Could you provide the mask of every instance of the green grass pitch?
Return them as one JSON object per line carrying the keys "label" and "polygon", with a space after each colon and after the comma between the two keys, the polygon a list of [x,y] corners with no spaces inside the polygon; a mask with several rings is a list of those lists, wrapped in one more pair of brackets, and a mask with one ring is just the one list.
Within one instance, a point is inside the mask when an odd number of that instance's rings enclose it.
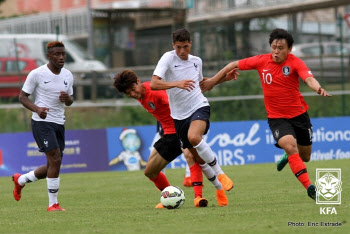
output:
{"label": "green grass pitch", "polygon": [[[166,174],[171,184],[179,186],[184,190],[186,197],[185,205],[177,210],[157,209],[153,207],[159,202],[160,193],[148,179],[144,176],[142,171],[130,172],[105,172],[62,174],[59,195],[59,201],[66,212],[47,212],[48,198],[45,179],[28,185],[22,190],[22,199],[18,202],[12,197],[13,183],[10,177],[0,177],[0,233],[185,233],[324,233],[350,233],[349,221],[350,217],[350,160],[334,160],[330,161],[315,161],[307,163],[308,170],[312,183],[316,178],[316,168],[342,168],[342,205],[318,205],[308,197],[305,190],[292,173],[288,166],[282,172],[277,172],[275,163],[223,167],[224,171],[234,180],[235,185],[234,189],[227,193],[230,204],[226,207],[219,207],[216,202],[214,189],[210,182],[204,179],[203,196],[209,200],[208,208],[195,208],[193,202],[193,189],[181,186],[185,169],[178,169],[166,170]],[[307,227],[309,221],[317,223],[326,222],[342,222],[342,227]],[[337,214],[320,214],[320,207],[335,207]],[[288,226],[288,222],[299,222],[304,223],[305,227],[298,227]]]}

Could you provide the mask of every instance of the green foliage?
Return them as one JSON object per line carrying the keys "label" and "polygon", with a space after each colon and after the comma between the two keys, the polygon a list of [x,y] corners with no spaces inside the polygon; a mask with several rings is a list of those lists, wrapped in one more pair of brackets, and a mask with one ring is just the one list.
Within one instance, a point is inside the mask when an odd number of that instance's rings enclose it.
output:
{"label": "green foliage", "polygon": [[[0,211],[0,233],[134,233],[292,233],[298,232],[307,233],[350,233],[349,219],[350,215],[350,184],[346,182],[346,178],[350,178],[350,160],[332,160],[328,161],[312,161],[307,164],[310,179],[315,182],[316,168],[341,168],[343,181],[342,188],[342,205],[330,205],[336,208],[337,214],[330,215],[320,215],[320,207],[325,207],[317,204],[308,197],[305,190],[288,168],[280,172],[276,171],[275,163],[222,167],[226,174],[234,180],[235,186],[233,190],[226,193],[230,204],[226,207],[219,207],[216,202],[215,191],[210,182],[205,179],[203,190],[203,196],[209,200],[208,208],[195,208],[193,202],[194,196],[193,189],[182,186],[183,176],[186,170],[180,169],[165,170],[170,183],[182,187],[185,193],[186,199],[184,206],[175,210],[157,209],[153,207],[159,202],[160,193],[150,181],[144,176],[143,171],[103,172],[64,174],[60,175],[61,180],[58,200],[66,212],[47,212],[46,208],[48,204],[46,181],[42,180],[28,184],[22,191],[22,199],[18,202],[14,200],[12,195],[13,183],[9,177],[0,177],[0,195],[2,193]],[[342,222],[342,227],[306,227],[308,221],[317,222]],[[288,226],[289,221],[306,223],[304,227],[296,227]]]}
{"label": "green foliage", "polygon": [[[133,107],[110,107],[88,108],[78,108],[72,107],[66,108],[66,129],[95,129],[111,127],[123,126],[153,125],[157,123],[152,115],[146,112],[141,105]],[[257,99],[222,101],[210,101],[211,109],[211,122],[226,121],[259,120],[267,119],[263,99]],[[262,90],[259,77],[256,71],[242,71],[238,80],[226,82],[217,86],[212,90],[205,93],[205,97],[245,96],[250,95],[262,95]],[[322,117],[345,116],[350,115],[350,103],[348,95],[342,96],[338,95],[330,98],[322,97],[318,96],[308,96],[304,97],[310,108],[308,111],[310,117]],[[9,110],[0,109],[0,133],[30,131],[30,124],[31,112],[23,108],[19,109],[7,109]],[[334,90],[341,90],[343,87],[339,84],[323,84],[322,86],[327,89],[330,93]],[[312,92],[308,86],[301,82],[300,87],[301,92]],[[344,85],[345,90],[350,90],[350,83]]]}

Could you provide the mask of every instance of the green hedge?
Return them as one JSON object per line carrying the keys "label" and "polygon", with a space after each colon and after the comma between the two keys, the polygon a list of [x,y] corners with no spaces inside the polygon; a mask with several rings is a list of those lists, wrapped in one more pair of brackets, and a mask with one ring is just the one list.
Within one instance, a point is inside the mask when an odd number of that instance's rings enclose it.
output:
{"label": "green hedge", "polygon": [[[92,129],[121,126],[131,126],[156,124],[154,117],[146,112],[140,105],[136,107],[84,108],[66,108],[66,129]],[[246,100],[231,101],[211,102],[211,122],[224,121],[258,120],[266,118],[266,113],[262,99]],[[230,81],[219,85],[209,92],[204,94],[208,97],[244,95],[261,95],[262,93],[259,77],[255,71],[242,72],[237,81]],[[310,107],[309,112],[310,117],[324,117],[350,115],[350,101],[349,96],[335,96],[328,98],[317,96],[304,97]],[[23,108],[21,109],[0,109],[0,133],[30,131],[30,124],[31,112]],[[341,84],[323,84],[321,85],[329,90],[342,90]],[[301,92],[308,92],[312,91],[302,81],[300,86]],[[349,84],[345,84],[345,88],[349,89]]]}

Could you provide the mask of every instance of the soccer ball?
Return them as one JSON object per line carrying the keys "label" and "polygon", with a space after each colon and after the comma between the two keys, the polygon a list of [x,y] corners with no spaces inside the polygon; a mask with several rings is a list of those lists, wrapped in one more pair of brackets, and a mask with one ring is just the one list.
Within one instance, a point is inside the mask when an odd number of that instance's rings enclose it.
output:
{"label": "soccer ball", "polygon": [[161,192],[160,203],[161,201],[162,205],[168,209],[174,209],[179,208],[184,204],[185,200],[185,198],[184,191],[180,188],[176,186],[168,186]]}

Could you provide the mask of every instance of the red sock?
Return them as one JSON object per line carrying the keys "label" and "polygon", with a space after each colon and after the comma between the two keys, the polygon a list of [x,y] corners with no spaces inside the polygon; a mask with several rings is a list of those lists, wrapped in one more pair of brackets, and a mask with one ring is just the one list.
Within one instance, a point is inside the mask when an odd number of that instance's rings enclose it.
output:
{"label": "red sock", "polygon": [[311,183],[309,179],[309,178],[306,167],[304,163],[301,159],[299,155],[300,154],[295,154],[288,157],[289,164],[292,171],[300,182],[304,185],[303,186],[307,189],[308,187]]}
{"label": "red sock", "polygon": [[165,188],[171,185],[170,184],[168,181],[166,176],[161,172],[153,179],[150,179],[161,192],[164,188]]}
{"label": "red sock", "polygon": [[200,166],[197,162],[192,166],[190,167],[191,179],[194,191],[195,198],[199,196],[200,197],[202,197],[202,192],[203,176],[202,171]]}

